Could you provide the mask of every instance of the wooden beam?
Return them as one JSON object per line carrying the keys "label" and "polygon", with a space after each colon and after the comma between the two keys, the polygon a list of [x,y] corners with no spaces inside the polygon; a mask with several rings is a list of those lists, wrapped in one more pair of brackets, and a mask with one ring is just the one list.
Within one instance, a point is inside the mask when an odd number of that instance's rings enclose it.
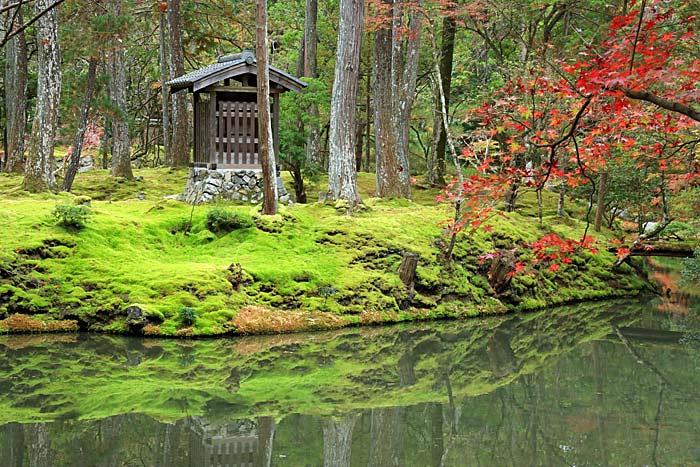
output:
{"label": "wooden beam", "polygon": [[210,97],[208,135],[210,141],[209,144],[209,152],[204,159],[211,163],[216,163],[215,154],[217,150],[216,141],[218,124],[216,114],[216,109],[218,97],[216,91],[210,92]]}

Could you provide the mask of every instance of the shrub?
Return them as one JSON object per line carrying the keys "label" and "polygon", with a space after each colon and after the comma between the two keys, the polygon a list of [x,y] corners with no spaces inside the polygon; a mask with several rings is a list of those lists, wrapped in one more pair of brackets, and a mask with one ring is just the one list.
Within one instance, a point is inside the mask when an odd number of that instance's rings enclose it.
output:
{"label": "shrub", "polygon": [[58,220],[58,224],[67,227],[78,229],[83,228],[92,214],[91,209],[86,205],[77,205],[61,204],[56,206],[52,214]]}
{"label": "shrub", "polygon": [[252,221],[250,218],[232,211],[219,207],[213,207],[208,212],[206,222],[207,227],[210,231],[221,234],[229,233],[234,230],[247,228],[253,226]]}
{"label": "shrub", "polygon": [[179,316],[182,322],[187,325],[191,326],[196,322],[197,316],[196,310],[193,307],[183,306],[179,312]]}
{"label": "shrub", "polygon": [[700,284],[700,247],[695,249],[694,256],[693,258],[686,259],[684,262],[684,267],[682,273],[682,280],[687,284],[693,284],[695,283]]}

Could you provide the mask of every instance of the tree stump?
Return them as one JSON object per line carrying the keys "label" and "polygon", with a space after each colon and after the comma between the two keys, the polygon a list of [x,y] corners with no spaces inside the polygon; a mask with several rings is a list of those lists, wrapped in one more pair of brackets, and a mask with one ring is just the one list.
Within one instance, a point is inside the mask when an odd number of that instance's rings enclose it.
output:
{"label": "tree stump", "polygon": [[231,285],[234,291],[239,292],[243,281],[243,273],[242,266],[238,263],[232,263],[227,269],[228,273],[227,275],[227,279]]}
{"label": "tree stump", "polygon": [[497,255],[492,260],[491,267],[488,274],[488,279],[489,283],[496,294],[501,294],[509,288],[515,267],[516,259],[514,252],[507,250],[499,250]]}
{"label": "tree stump", "polygon": [[405,252],[403,256],[402,261],[398,269],[398,273],[401,280],[407,288],[408,295],[407,300],[409,304],[412,301],[414,296],[414,290],[416,271],[418,260],[418,254],[410,252]]}

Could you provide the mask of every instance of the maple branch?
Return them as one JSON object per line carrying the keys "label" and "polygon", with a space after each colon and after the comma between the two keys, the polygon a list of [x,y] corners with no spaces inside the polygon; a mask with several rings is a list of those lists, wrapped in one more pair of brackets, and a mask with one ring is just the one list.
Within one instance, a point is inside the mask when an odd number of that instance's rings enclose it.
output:
{"label": "maple branch", "polygon": [[645,90],[635,90],[621,86],[617,86],[611,89],[614,90],[619,90],[623,92],[625,96],[631,99],[645,101],[656,105],[664,109],[687,116],[693,120],[700,122],[700,111],[688,105],[665,98],[657,95]]}
{"label": "maple branch", "polygon": [[568,132],[553,143],[539,144],[533,143],[536,147],[541,148],[555,148],[560,145],[573,136],[584,113],[591,101],[592,97],[590,96],[586,96],[586,99],[580,109],[579,109],[572,122]]}

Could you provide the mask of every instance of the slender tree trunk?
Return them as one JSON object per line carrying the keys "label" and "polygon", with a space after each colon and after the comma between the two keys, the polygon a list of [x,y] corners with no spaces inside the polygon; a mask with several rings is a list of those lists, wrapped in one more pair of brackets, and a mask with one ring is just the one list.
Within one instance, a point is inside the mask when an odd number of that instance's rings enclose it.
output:
{"label": "slender tree trunk", "polygon": [[[456,22],[453,14],[449,11],[443,20],[440,65],[442,84],[445,100],[445,106],[448,113],[449,111],[451,88],[451,80],[453,68],[454,47],[456,28]],[[434,169],[428,171],[434,178],[428,180],[432,183],[441,184],[445,184],[446,158],[447,135],[443,125],[440,125],[436,151],[434,155]]]}
{"label": "slender tree trunk", "polygon": [[[306,7],[304,33],[304,77],[318,78],[317,67],[317,45],[318,39],[317,30],[318,0],[306,0]],[[318,120],[319,114],[317,106],[312,103],[307,110],[309,117],[311,117],[311,122],[308,128],[307,143],[307,160],[313,165],[320,166],[321,162],[320,157],[320,132]]]}
{"label": "slender tree trunk", "polygon": [[[127,81],[124,60],[124,48],[122,44],[115,40],[109,55],[110,80],[109,85],[110,98],[114,107],[111,125],[112,131],[112,176],[133,179],[131,164],[131,153],[129,129],[127,117],[126,92]],[[112,14],[116,16],[122,15],[122,0],[111,0],[109,7]]]}
{"label": "slender tree trunk", "polygon": [[[187,94],[180,92],[172,95],[172,137],[171,144],[172,166],[177,167],[188,166],[190,157],[189,140],[189,131],[187,107]],[[171,79],[184,75],[184,62],[182,42],[182,26],[180,10],[180,0],[167,0],[167,14],[169,35],[170,69]]]}
{"label": "slender tree trunk", "polygon": [[[409,146],[410,114],[415,94],[421,26],[421,15],[422,0],[416,5],[410,4],[403,0],[381,0],[392,13],[391,21],[387,21],[375,34],[374,55],[375,141],[377,169],[377,195],[381,197],[403,197],[411,199],[409,161]],[[399,31],[403,28],[404,8],[410,8],[408,34],[403,34]]]}
{"label": "slender tree trunk", "polygon": [[[58,10],[54,7],[40,17],[37,23],[37,50],[38,64],[37,91],[36,108],[28,150],[23,188],[35,192],[51,190],[55,188],[54,163],[54,142],[58,121],[58,114],[62,79],[58,32]],[[36,14],[42,12],[52,4],[52,0],[36,0],[35,5]]]}
{"label": "slender tree trunk", "polygon": [[566,190],[566,184],[563,178],[560,183],[559,190],[558,202],[557,207],[557,215],[563,217],[566,215],[565,208],[564,209]]}
{"label": "slender tree trunk", "polygon": [[159,56],[160,68],[161,90],[162,125],[163,141],[163,154],[164,164],[168,166],[173,166],[171,141],[170,118],[170,96],[167,88],[165,84],[168,80],[168,58],[167,42],[166,38],[168,34],[167,27],[167,17],[165,11],[160,16],[159,39]]}
{"label": "slender tree trunk", "polygon": [[[7,172],[20,173],[24,170],[26,124],[27,77],[28,73],[27,66],[27,46],[24,30],[10,39],[6,46],[5,85],[6,113],[6,160],[3,170]],[[22,23],[21,7],[16,16],[16,21],[12,28]],[[10,15],[15,14],[11,10]]]}
{"label": "slender tree trunk", "polygon": [[608,171],[604,171],[600,173],[598,187],[597,199],[596,212],[594,224],[594,229],[597,233],[600,231],[602,225],[605,208],[605,197],[607,188],[608,176]]}
{"label": "slender tree trunk", "polygon": [[90,105],[95,86],[98,60],[95,56],[89,58],[89,66],[85,86],[85,90],[81,107],[79,121],[72,151],[64,180],[62,184],[62,191],[71,192],[72,185],[79,166],[82,152],[82,148],[90,110]]}
{"label": "slender tree trunk", "polygon": [[329,198],[336,200],[340,199],[347,200],[350,208],[360,203],[360,199],[357,187],[357,176],[355,168],[355,132],[357,93],[359,74],[362,31],[364,12],[364,0],[340,0],[340,19],[334,81],[332,90],[329,138],[330,145],[329,164]]}
{"label": "slender tree trunk", "polygon": [[277,213],[277,201],[278,196],[276,178],[276,170],[270,110],[268,55],[267,26],[267,6],[265,0],[257,0],[256,5],[256,51],[257,73],[257,90],[259,158],[261,163],[264,188],[264,196],[262,214],[267,215],[273,215]]}

